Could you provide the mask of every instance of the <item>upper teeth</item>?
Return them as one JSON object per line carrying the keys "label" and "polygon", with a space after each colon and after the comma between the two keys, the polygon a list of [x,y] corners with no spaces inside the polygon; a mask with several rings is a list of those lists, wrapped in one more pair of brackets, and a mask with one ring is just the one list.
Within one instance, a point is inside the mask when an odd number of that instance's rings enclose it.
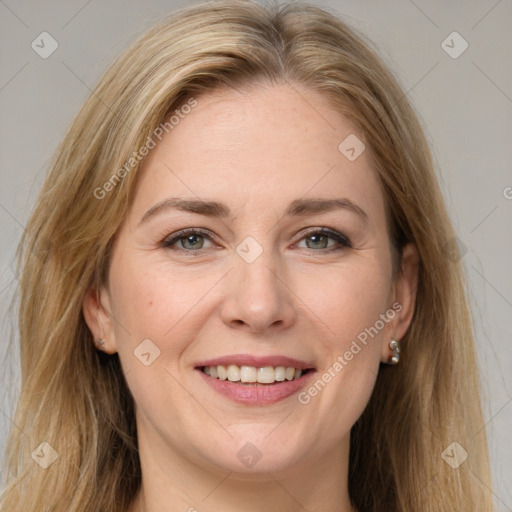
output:
{"label": "upper teeth", "polygon": [[232,365],[207,366],[202,368],[203,372],[213,378],[217,378],[223,380],[228,380],[232,382],[236,382],[240,381],[246,383],[261,383],[270,384],[279,381],[298,379],[302,374],[302,370],[291,367],[278,366],[276,367],[268,366],[262,367]]}

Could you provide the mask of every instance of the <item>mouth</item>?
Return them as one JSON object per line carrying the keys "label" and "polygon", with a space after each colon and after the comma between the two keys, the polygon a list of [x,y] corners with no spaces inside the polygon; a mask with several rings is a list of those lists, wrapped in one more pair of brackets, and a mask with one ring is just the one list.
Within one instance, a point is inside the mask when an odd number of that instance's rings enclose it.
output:
{"label": "mouth", "polygon": [[213,379],[217,379],[223,381],[228,381],[243,386],[269,386],[298,379],[315,369],[311,368],[302,369],[291,366],[266,366],[258,367],[254,366],[229,364],[229,365],[202,366],[198,368],[206,375]]}
{"label": "mouth", "polygon": [[238,403],[249,405],[268,405],[279,401],[292,395],[305,386],[316,370],[311,364],[286,357],[253,357],[245,355],[236,355],[202,362],[195,367],[201,378],[208,386],[222,395]]}

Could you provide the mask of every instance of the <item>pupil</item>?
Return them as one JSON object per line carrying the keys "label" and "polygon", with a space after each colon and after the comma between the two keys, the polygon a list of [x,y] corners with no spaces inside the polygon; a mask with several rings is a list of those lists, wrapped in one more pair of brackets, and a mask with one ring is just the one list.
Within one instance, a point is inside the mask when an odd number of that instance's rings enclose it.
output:
{"label": "pupil", "polygon": [[189,245],[194,246],[198,245],[198,236],[196,235],[189,235],[186,239],[186,241]]}
{"label": "pupil", "polygon": [[326,237],[323,235],[315,234],[317,235],[311,235],[310,238],[317,247],[321,241],[323,241],[319,239],[323,239],[324,242]]}

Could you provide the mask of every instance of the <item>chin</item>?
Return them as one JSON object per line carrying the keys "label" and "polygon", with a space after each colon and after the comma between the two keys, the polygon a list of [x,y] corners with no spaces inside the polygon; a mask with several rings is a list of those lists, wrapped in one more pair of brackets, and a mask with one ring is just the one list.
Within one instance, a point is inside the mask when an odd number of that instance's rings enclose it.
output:
{"label": "chin", "polygon": [[227,441],[224,446],[219,446],[214,452],[210,450],[203,455],[205,459],[226,471],[238,474],[241,479],[253,479],[264,480],[268,479],[268,473],[280,472],[289,470],[296,466],[304,456],[304,447],[303,442],[296,446],[288,436],[288,441],[281,436],[273,439],[265,438],[269,434],[261,435],[251,435],[251,431],[247,430],[247,435],[241,435]]}

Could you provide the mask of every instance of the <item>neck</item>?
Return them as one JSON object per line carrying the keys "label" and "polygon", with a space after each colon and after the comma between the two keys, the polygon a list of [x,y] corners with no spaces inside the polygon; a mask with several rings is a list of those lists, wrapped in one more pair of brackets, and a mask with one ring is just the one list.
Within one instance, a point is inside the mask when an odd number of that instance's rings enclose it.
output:
{"label": "neck", "polygon": [[242,510],[246,512],[259,512],[263,510],[278,510],[282,512],[295,512],[299,510],[327,510],[339,512],[354,512],[348,496],[348,439],[337,448],[313,460],[309,459],[295,464],[293,468],[278,472],[264,471],[257,473],[237,473],[192,462],[178,452],[172,451],[153,438],[150,442],[147,438],[139,440],[139,445],[142,473],[142,487],[129,512],[201,512],[220,510],[231,512]]}

